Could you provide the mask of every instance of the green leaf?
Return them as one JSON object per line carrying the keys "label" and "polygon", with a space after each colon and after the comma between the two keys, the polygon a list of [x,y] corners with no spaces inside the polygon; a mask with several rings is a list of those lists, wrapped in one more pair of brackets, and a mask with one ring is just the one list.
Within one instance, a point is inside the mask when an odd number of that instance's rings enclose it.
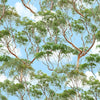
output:
{"label": "green leaf", "polygon": [[3,30],[1,31],[0,32],[0,38],[4,37],[2,36],[6,36],[10,35],[9,31],[7,30]]}
{"label": "green leaf", "polygon": [[40,58],[45,55],[45,52],[38,52],[40,53],[36,53],[35,56],[37,59]]}
{"label": "green leaf", "polygon": [[95,35],[96,39],[99,40],[100,40],[100,29]]}
{"label": "green leaf", "polygon": [[9,61],[10,59],[10,57],[8,56],[2,55],[4,56],[0,56],[0,61]]}
{"label": "green leaf", "polygon": [[9,0],[1,0],[2,3],[5,3]]}

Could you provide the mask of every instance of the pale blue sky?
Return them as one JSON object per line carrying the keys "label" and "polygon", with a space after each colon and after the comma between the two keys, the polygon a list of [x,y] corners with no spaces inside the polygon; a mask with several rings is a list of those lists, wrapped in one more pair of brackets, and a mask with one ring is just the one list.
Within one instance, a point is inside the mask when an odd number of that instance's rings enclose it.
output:
{"label": "pale blue sky", "polygon": [[[36,69],[36,71],[41,70],[46,73],[48,74],[52,73],[47,69],[47,66],[44,66],[41,62],[37,61],[36,61],[31,65],[35,68],[33,69]],[[8,3],[7,4],[11,6],[15,7],[16,2],[21,2],[21,0],[8,0]],[[19,100],[17,98],[13,97],[9,97],[9,99],[7,100]],[[33,5],[39,10],[39,6],[36,4],[39,2],[35,2],[37,3]],[[76,63],[76,57],[73,57],[72,61],[73,59],[73,63]],[[78,42],[78,45],[80,45],[80,40],[76,42]],[[96,45],[93,50],[94,52],[95,50]],[[22,56],[23,58],[24,56],[23,57],[24,53],[23,52]],[[21,49],[21,54],[23,51]],[[38,1],[40,0],[36,0]],[[20,8],[20,7],[19,6],[19,8]],[[41,98],[41,100],[42,100],[42,99]]]}

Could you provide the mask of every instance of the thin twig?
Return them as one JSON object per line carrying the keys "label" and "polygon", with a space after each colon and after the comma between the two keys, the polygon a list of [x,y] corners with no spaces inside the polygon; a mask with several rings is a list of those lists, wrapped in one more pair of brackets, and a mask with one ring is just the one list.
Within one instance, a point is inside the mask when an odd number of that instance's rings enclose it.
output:
{"label": "thin twig", "polygon": [[83,43],[83,54],[85,51],[85,43],[83,39],[83,36],[81,36],[81,39]]}

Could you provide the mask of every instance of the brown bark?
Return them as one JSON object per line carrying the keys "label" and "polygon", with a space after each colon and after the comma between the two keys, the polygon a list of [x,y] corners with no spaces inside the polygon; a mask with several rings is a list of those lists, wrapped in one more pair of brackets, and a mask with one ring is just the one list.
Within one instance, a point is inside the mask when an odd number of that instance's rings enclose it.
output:
{"label": "brown bark", "polygon": [[54,3],[55,2],[51,1],[51,5],[50,10],[54,9],[53,8]]}
{"label": "brown bark", "polygon": [[17,58],[20,58],[18,56],[11,51],[9,47],[9,44],[10,40],[7,44],[7,48],[10,53]]}
{"label": "brown bark", "polygon": [[89,47],[87,51],[86,50],[85,52],[83,47],[83,51],[77,47],[71,42],[67,39],[65,35],[65,31],[63,29],[63,35],[66,41],[70,44],[76,49],[80,52],[78,55],[76,67],[76,70],[78,70],[79,66],[79,62],[80,58],[84,56],[90,51],[93,46],[95,42],[95,33],[93,36],[93,42],[90,47]]}
{"label": "brown bark", "polygon": [[5,4],[3,7],[3,11],[1,16],[0,19],[0,21],[3,17],[5,12]]}
{"label": "brown bark", "polygon": [[63,34],[63,35],[66,41],[70,44],[76,49],[82,53],[82,50],[77,47],[71,42],[66,38],[65,33],[64,31]]}
{"label": "brown bark", "polygon": [[36,58],[32,58],[34,59],[30,62],[30,64],[34,62]]}
{"label": "brown bark", "polygon": [[[7,44],[7,48],[10,53],[17,58],[20,59],[17,55],[12,52],[9,47],[9,44],[10,40]],[[29,65],[34,62],[36,58],[33,58],[33,59],[30,63]],[[25,64],[26,64],[23,60],[22,62]]]}
{"label": "brown bark", "polygon": [[[21,70],[20,73],[20,83],[22,83],[23,79],[23,70]],[[21,100],[24,100],[24,95],[22,95],[21,91],[20,94]]]}
{"label": "brown bark", "polygon": [[21,100],[24,100],[23,96],[21,96]]}
{"label": "brown bark", "polygon": [[33,10],[24,3],[24,0],[21,0],[23,5],[28,9],[34,14],[36,14]]}
{"label": "brown bark", "polygon": [[85,16],[77,10],[74,0],[73,3],[73,7],[76,12],[83,17]]}
{"label": "brown bark", "polygon": [[20,81],[22,84],[23,75],[23,71],[21,69],[20,76]]}
{"label": "brown bark", "polygon": [[79,65],[79,61],[81,57],[80,58],[80,54],[79,53],[77,60],[76,70],[78,70]]}
{"label": "brown bark", "polygon": [[81,55],[81,57],[86,55],[91,49],[93,46],[95,42],[95,33],[93,36],[93,42],[90,47],[86,52]]}

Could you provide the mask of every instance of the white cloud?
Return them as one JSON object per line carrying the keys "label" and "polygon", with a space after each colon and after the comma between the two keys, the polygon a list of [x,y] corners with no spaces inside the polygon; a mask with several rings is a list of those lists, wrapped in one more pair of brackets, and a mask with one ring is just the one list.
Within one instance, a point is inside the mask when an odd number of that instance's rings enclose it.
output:
{"label": "white cloud", "polygon": [[[88,71],[85,73],[87,77],[87,79],[88,81],[91,76],[93,76],[94,77],[93,73],[89,71]],[[95,73],[95,79],[99,80],[100,82],[100,76],[98,72]],[[89,84],[88,86],[87,84],[85,88],[87,89],[86,90],[90,88]],[[86,88],[86,87],[87,87],[88,88]]]}
{"label": "white cloud", "polygon": [[88,71],[85,73],[87,77],[87,79],[88,81],[90,77],[93,76],[94,76],[92,72]]}
{"label": "white cloud", "polygon": [[75,87],[76,88],[82,88],[83,90],[87,90],[91,87],[88,85],[83,84],[85,85],[83,85],[81,78],[81,77],[76,78],[78,79],[73,78],[72,77],[70,81],[70,79],[66,80],[68,81],[67,86],[71,88]]}
{"label": "white cloud", "polygon": [[[87,77],[87,79],[88,81],[90,76],[94,76],[92,72],[88,71],[85,73]],[[100,76],[98,72],[95,73],[95,78],[100,81]]]}
{"label": "white cloud", "polygon": [[41,16],[34,16],[34,15],[31,17],[29,18],[33,20],[36,22],[40,21],[44,18]]}
{"label": "white cloud", "polygon": [[31,83],[32,85],[36,85],[38,82],[38,80],[34,78],[34,79],[31,80],[30,77],[29,73],[25,78],[26,78],[26,81]]}
{"label": "white cloud", "polygon": [[[3,74],[0,74],[0,82],[3,82],[8,79],[8,80],[12,81],[12,78],[9,78]],[[18,83],[17,79],[16,81],[15,79],[14,83]]]}
{"label": "white cloud", "polygon": [[7,79],[7,78],[4,74],[0,74],[0,82],[5,82],[3,81]]}
{"label": "white cloud", "polygon": [[97,78],[100,82],[100,76],[98,72],[94,75],[96,75],[96,80]]}
{"label": "white cloud", "polygon": [[51,52],[53,53],[50,57],[50,58],[52,62],[57,62],[59,58],[59,52],[60,54],[60,59],[61,57],[63,61],[71,61],[73,56],[72,53],[67,54],[67,56],[64,55],[66,54],[61,54],[59,50]]}
{"label": "white cloud", "polygon": [[[13,53],[20,57],[22,56],[21,51],[19,47],[17,48],[16,49],[13,43],[10,47],[12,49],[10,50],[14,52]],[[11,55],[11,54],[10,53],[10,55]]]}
{"label": "white cloud", "polygon": [[87,3],[82,0],[76,0],[77,7],[78,9],[83,6],[84,7],[89,9],[93,7],[93,5],[92,4],[95,4],[95,1],[91,2],[93,3],[91,4]]}
{"label": "white cloud", "polygon": [[[38,80],[34,78],[35,79],[30,79],[30,75],[29,74],[23,78],[23,81],[27,82],[26,81],[31,83],[32,85],[36,85],[38,82]],[[14,81],[15,85],[16,84],[20,82],[16,79],[13,80],[13,78],[8,80],[13,81]]]}
{"label": "white cloud", "polygon": [[[72,58],[75,56],[71,53],[66,54],[68,55],[62,54],[61,55],[60,50],[55,50],[57,51],[53,51],[51,55],[49,57],[49,61],[50,60],[52,64],[57,64],[58,62],[58,61],[64,63],[62,64],[72,61]],[[46,60],[47,58],[48,60],[47,56],[45,57],[43,57],[38,60],[45,62],[43,63],[46,63]],[[59,60],[60,57],[60,61]],[[46,58],[46,59],[45,59],[45,58]]]}
{"label": "white cloud", "polygon": [[[23,17],[28,17],[30,19],[34,20],[36,22],[42,20],[43,17],[41,16],[34,16],[34,14],[33,14],[26,8],[25,8],[21,2],[17,2],[15,5],[16,10],[19,15]],[[32,5],[30,5],[30,7],[33,11],[37,12],[37,8]]]}
{"label": "white cloud", "polygon": [[[0,82],[3,82],[8,79],[10,81],[12,81],[16,84],[20,82],[16,79],[13,80],[13,78],[10,78],[4,75],[5,74],[0,74]],[[28,74],[25,78],[28,83],[29,81],[32,85],[36,85],[38,82],[38,80],[36,79],[31,80],[29,75]],[[23,81],[25,81],[24,79]]]}
{"label": "white cloud", "polygon": [[[80,78],[76,79],[75,78],[70,81],[70,79],[67,80],[69,81],[67,85],[69,87],[78,87],[84,89],[85,91],[89,89],[91,87],[88,85],[83,85],[81,80],[81,76]],[[89,79],[92,75],[94,77],[93,73],[89,71],[88,71],[84,74],[87,76],[87,80],[89,80]],[[95,79],[96,79],[100,81],[100,76],[98,72],[96,72],[95,75]]]}
{"label": "white cloud", "polygon": [[[10,54],[8,50],[6,45],[6,41],[9,41],[11,39],[8,37],[6,38],[2,38],[0,44],[1,45],[3,46],[0,48],[0,55],[8,55],[12,57],[13,55]],[[21,58],[22,54],[21,56],[21,52],[20,48],[15,48],[15,46],[13,42],[10,42],[9,47],[10,45],[9,49],[10,48],[12,52],[18,56],[20,56]]]}
{"label": "white cloud", "polygon": [[[23,17],[25,16],[30,17],[33,15],[27,8],[25,8],[21,2],[17,2],[15,5],[16,10],[19,15]],[[34,11],[37,12],[37,9],[33,6],[31,4],[30,8]]]}
{"label": "white cloud", "polygon": [[99,43],[96,39],[94,46],[92,48],[90,53],[95,54],[97,53],[100,54],[100,48],[95,47],[98,45],[100,45],[100,41]]}

